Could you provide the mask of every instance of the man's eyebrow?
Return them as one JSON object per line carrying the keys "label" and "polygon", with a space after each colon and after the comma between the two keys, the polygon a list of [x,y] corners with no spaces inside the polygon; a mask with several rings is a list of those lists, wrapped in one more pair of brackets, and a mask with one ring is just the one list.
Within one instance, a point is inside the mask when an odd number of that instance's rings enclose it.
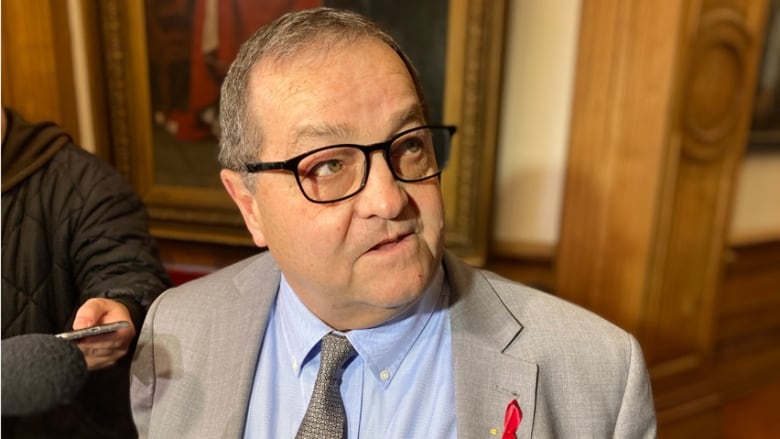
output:
{"label": "man's eyebrow", "polygon": [[[294,150],[298,150],[312,147],[311,143],[314,141],[330,143],[338,143],[343,139],[354,136],[354,132],[347,124],[321,124],[314,123],[304,125],[295,129],[291,139],[290,147]],[[393,127],[395,131],[400,130],[412,122],[424,122],[424,118],[422,108],[420,104],[416,103],[404,111],[398,113],[398,116],[393,118],[396,122],[397,126]],[[324,144],[317,146],[328,146]]]}
{"label": "man's eyebrow", "polygon": [[398,117],[399,128],[411,122],[424,122],[423,110],[421,104],[417,103],[410,107]]}
{"label": "man's eyebrow", "polygon": [[325,141],[329,139],[333,141],[347,137],[351,134],[351,130],[345,125],[314,124],[310,124],[297,128],[293,134],[291,141],[291,147],[295,149],[310,147],[309,143],[314,140],[321,141]]}

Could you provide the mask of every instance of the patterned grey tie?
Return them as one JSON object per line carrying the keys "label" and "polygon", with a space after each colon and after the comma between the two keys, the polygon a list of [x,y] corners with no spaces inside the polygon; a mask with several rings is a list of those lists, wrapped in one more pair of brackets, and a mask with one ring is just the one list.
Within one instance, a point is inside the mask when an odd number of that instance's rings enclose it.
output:
{"label": "patterned grey tie", "polygon": [[340,391],[341,375],[343,364],[355,354],[355,350],[345,337],[330,333],[322,337],[321,362],[311,398],[307,410],[299,428],[296,439],[342,439],[346,437],[346,416]]}

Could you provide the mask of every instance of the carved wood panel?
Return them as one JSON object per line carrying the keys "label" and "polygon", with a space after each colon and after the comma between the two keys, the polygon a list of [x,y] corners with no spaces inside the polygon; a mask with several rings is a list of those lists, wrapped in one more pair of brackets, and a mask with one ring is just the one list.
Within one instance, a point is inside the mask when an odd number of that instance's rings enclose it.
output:
{"label": "carved wood panel", "polygon": [[[767,1],[759,0],[652,2],[611,0],[584,0],[561,234],[556,264],[557,294],[590,308],[638,335],[651,371],[661,432],[684,437],[685,432],[717,433],[717,413],[725,398],[767,373],[778,358],[778,349],[716,356],[717,324],[737,321],[716,318],[720,290],[724,276],[725,242],[734,183],[745,148],[759,58],[761,54]],[[756,326],[723,327],[731,335]]]}

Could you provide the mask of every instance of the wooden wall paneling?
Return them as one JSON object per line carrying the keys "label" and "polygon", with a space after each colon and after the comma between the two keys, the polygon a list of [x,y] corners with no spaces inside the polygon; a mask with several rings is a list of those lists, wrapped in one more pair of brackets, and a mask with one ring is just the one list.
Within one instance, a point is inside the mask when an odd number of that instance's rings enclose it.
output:
{"label": "wooden wall paneling", "polygon": [[[759,337],[763,334],[780,334],[780,240],[729,248],[727,254],[723,286],[720,292],[717,309],[718,325],[716,331],[716,356],[726,355],[723,351],[738,349],[750,338]],[[777,343],[780,338],[776,337],[773,343]]]}
{"label": "wooden wall paneling", "polygon": [[770,382],[780,383],[780,240],[729,248],[722,287],[718,296],[716,311],[715,343],[713,356],[717,374],[716,378],[721,392],[726,398],[740,397]]}
{"label": "wooden wall paneling", "polygon": [[780,429],[780,419],[776,414],[776,408],[780,406],[780,381],[776,381],[770,386],[753,395],[732,402],[723,407],[722,434],[722,439],[736,439],[747,438],[756,439],[776,437]]}
{"label": "wooden wall paneling", "polygon": [[647,270],[655,231],[659,188],[666,159],[670,123],[674,112],[673,89],[678,40],[683,39],[680,23],[683,17],[683,2],[649,2],[614,0],[583,0],[571,128],[560,236],[556,264],[556,285],[558,294],[597,312],[636,334],[643,328]]}
{"label": "wooden wall paneling", "polygon": [[[686,27],[689,38],[680,47],[679,86],[675,91],[679,104],[679,116],[670,127],[675,145],[667,151],[676,164],[666,181],[659,209],[659,218],[656,251],[649,264],[652,281],[648,285],[648,316],[647,338],[653,340],[650,344],[650,359],[660,387],[664,376],[693,373],[706,378],[701,368],[711,368],[715,329],[715,305],[723,277],[723,263],[728,222],[736,174],[741,163],[746,144],[758,63],[761,52],[766,1],[745,1],[741,2],[689,2]],[[717,384],[713,381],[711,391],[717,393]]]}
{"label": "wooden wall paneling", "polygon": [[30,122],[47,120],[59,123],[78,143],[79,137],[78,117],[74,87],[70,35],[66,1],[58,0],[2,0],[2,103],[17,110]]}
{"label": "wooden wall paneling", "polygon": [[507,278],[555,295],[555,275],[552,256],[543,256],[535,257],[531,255],[504,255],[491,253],[486,264],[487,269]]}
{"label": "wooden wall paneling", "polygon": [[[661,429],[678,438],[710,422],[728,395],[721,383],[728,368],[716,366],[713,357],[716,333],[716,303],[723,278],[725,239],[735,177],[744,151],[762,41],[766,0],[652,2],[608,0],[584,0],[561,232],[556,264],[556,294],[590,308],[639,336],[651,371]],[[746,374],[760,370],[756,364],[771,365],[774,357],[771,351],[759,363],[743,356],[730,359],[736,371]],[[748,375],[727,378],[728,384],[738,389]]]}

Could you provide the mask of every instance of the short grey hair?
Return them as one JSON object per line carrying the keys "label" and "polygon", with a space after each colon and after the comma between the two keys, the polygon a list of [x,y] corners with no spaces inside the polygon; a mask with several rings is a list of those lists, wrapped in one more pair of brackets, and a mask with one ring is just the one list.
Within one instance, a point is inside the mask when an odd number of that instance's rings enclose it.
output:
{"label": "short grey hair", "polygon": [[411,76],[426,119],[428,119],[428,112],[419,77],[411,61],[392,37],[371,20],[355,12],[328,8],[316,8],[286,14],[260,29],[242,45],[235,60],[230,67],[221,90],[220,113],[221,136],[219,143],[219,160],[223,168],[241,172],[245,175],[245,184],[251,189],[251,174],[246,174],[243,163],[256,160],[263,136],[260,127],[253,121],[248,102],[248,82],[254,67],[267,56],[281,59],[295,55],[299,51],[316,43],[320,44],[324,41],[332,44],[352,41],[364,37],[376,38],[390,46],[405,64]]}

